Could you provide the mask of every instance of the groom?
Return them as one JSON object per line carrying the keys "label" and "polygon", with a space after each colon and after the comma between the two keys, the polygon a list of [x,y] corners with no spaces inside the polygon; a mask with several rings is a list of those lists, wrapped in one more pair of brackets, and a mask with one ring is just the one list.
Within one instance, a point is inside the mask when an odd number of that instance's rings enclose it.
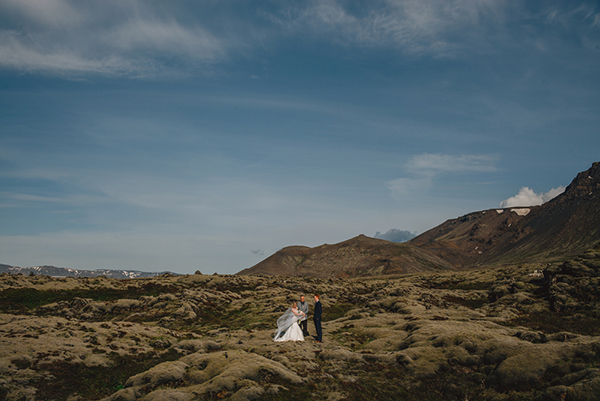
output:
{"label": "groom", "polygon": [[314,309],[313,319],[315,327],[317,333],[316,342],[321,344],[322,340],[322,333],[321,322],[322,310],[322,306],[320,302],[320,297],[317,293],[314,297],[315,304]]}

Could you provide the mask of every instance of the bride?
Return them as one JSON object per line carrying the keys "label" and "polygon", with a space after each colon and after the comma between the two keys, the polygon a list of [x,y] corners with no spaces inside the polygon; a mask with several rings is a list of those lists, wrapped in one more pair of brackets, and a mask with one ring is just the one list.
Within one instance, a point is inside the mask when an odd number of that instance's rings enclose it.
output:
{"label": "bride", "polygon": [[303,333],[298,324],[298,320],[305,314],[297,309],[297,303],[293,302],[291,306],[277,321],[278,328],[274,337],[274,341],[304,341]]}

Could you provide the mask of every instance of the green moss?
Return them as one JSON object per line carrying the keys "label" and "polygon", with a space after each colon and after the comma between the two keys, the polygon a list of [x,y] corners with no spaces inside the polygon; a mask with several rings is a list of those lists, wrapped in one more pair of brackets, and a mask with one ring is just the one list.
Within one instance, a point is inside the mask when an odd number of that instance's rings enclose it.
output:
{"label": "green moss", "polygon": [[197,318],[193,320],[185,320],[177,319],[165,325],[172,329],[202,333],[221,327],[225,327],[229,330],[247,329],[250,328],[256,329],[271,328],[272,324],[265,323],[265,315],[260,313],[254,303],[247,303],[238,308],[233,308],[229,305],[225,306],[207,302],[197,311]]}
{"label": "green moss", "polygon": [[[343,396],[342,400],[351,401],[393,400],[398,401],[437,401],[442,400],[455,401],[492,399],[500,394],[485,385],[485,375],[470,370],[465,372],[453,371],[439,372],[435,375],[416,382],[409,372],[403,368],[390,367],[376,363],[370,363],[353,373],[355,379],[345,380],[341,377],[332,377],[325,379],[320,379],[294,387],[288,391],[280,390],[278,394],[266,394],[262,396],[261,400],[271,401],[325,399],[332,393],[336,392]],[[512,392],[505,394],[502,399],[509,401],[532,401],[541,394],[538,390],[526,392]],[[289,383],[273,381],[272,382],[289,388]]]}
{"label": "green moss", "polygon": [[107,367],[89,367],[79,363],[72,363],[63,361],[36,365],[34,369],[49,372],[48,378],[35,384],[37,391],[36,396],[41,399],[65,400],[75,392],[83,399],[92,400],[106,397],[123,388],[128,378],[151,368],[163,362],[178,360],[181,356],[171,349],[161,354],[152,353],[126,356],[112,355],[113,366]]}
{"label": "green moss", "polygon": [[489,303],[486,298],[467,299],[450,295],[443,296],[443,300],[447,302],[456,304],[472,309],[477,309]]}
{"label": "green moss", "polygon": [[431,282],[426,284],[427,288],[437,289],[460,290],[470,291],[487,290],[494,284],[490,281],[462,280],[443,280],[445,281]]}
{"label": "green moss", "polygon": [[31,310],[43,305],[63,301],[69,302],[76,298],[87,298],[97,301],[112,301],[120,299],[136,299],[143,295],[149,295],[156,296],[165,293],[173,293],[181,290],[174,286],[165,286],[152,283],[148,283],[142,286],[129,286],[123,289],[106,289],[108,288],[94,289],[48,290],[38,290],[31,288],[12,288],[4,290],[0,292],[0,311],[7,313],[14,313],[14,311],[24,311]]}
{"label": "green moss", "polygon": [[347,312],[353,308],[353,305],[349,303],[337,303],[339,304],[329,305],[323,309],[323,322],[332,321],[345,316]]}
{"label": "green moss", "polygon": [[527,327],[534,330],[549,334],[561,332],[568,332],[576,334],[585,335],[596,336],[600,335],[600,319],[586,316],[581,316],[576,319],[569,313],[561,313],[548,311],[544,313],[537,313],[527,314],[503,323],[504,325],[512,327],[519,326]]}

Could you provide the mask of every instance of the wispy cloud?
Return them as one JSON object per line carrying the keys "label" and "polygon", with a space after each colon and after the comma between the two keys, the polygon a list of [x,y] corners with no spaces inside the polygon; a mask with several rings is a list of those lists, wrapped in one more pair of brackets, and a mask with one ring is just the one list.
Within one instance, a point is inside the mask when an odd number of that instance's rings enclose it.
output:
{"label": "wispy cloud", "polygon": [[430,154],[426,153],[411,157],[404,166],[404,170],[409,176],[395,179],[387,182],[387,187],[390,191],[392,197],[396,199],[400,199],[424,193],[431,189],[436,179],[443,175],[448,174],[487,172],[492,172],[497,171],[495,164],[497,157],[486,155],[462,155]]}
{"label": "wispy cloud", "polygon": [[43,196],[27,194],[19,193],[14,193],[0,192],[0,196],[10,199],[21,201],[45,202],[55,203],[59,203],[64,202],[64,199],[56,197]]}
{"label": "wispy cloud", "polygon": [[387,49],[410,56],[456,57],[461,54],[496,52],[498,48],[515,47],[515,37],[519,34],[519,44],[526,43],[546,50],[550,44],[540,42],[530,23],[525,34],[517,28],[522,22],[536,20],[549,25],[559,24],[575,29],[597,29],[600,18],[594,7],[589,5],[568,8],[564,5],[538,13],[527,12],[520,5],[502,0],[377,0],[361,5],[342,0],[312,0],[288,3],[274,2],[270,7],[250,6],[252,12],[243,14],[230,12],[235,6],[221,6],[220,2],[201,6],[190,3],[172,2],[167,6],[156,2],[135,0],[125,1],[79,2],[67,0],[4,0],[0,5],[4,26],[0,31],[0,67],[29,71],[59,74],[92,73],[107,75],[151,76],[179,69],[186,70],[210,69],[207,63],[226,61],[239,56],[250,58],[256,49],[270,50],[291,38],[333,43],[342,46],[357,46]]}
{"label": "wispy cloud", "polygon": [[452,172],[491,172],[497,170],[494,164],[496,158],[488,155],[458,155],[460,156],[441,154],[421,154],[413,157],[409,160],[405,167],[407,171],[416,174],[431,176],[443,173]]}
{"label": "wispy cloud", "polygon": [[423,178],[398,178],[387,182],[386,185],[394,199],[401,199],[418,194],[422,194],[431,188],[432,184],[432,177],[425,177]]}
{"label": "wispy cloud", "polygon": [[558,3],[553,7],[541,7],[544,11],[526,8],[520,3],[501,0],[375,0],[362,7],[344,0],[333,0],[319,1],[315,0],[296,4],[273,13],[268,17],[288,35],[301,35],[305,37],[327,37],[329,41],[346,46],[362,46],[372,48],[386,48],[413,57],[457,58],[475,54],[492,54],[521,47],[544,52],[561,46],[565,48],[572,45],[555,35],[552,42],[547,42],[548,33],[540,25],[558,23],[585,39],[589,30],[598,26],[600,18],[595,6],[590,4],[574,5],[568,2]]}
{"label": "wispy cloud", "polygon": [[148,3],[135,1],[127,2],[106,1],[100,6],[89,3],[73,3],[66,0],[36,1],[30,0],[16,1],[11,0],[0,3],[0,13],[5,12],[9,18],[10,24],[0,31],[0,67],[30,72],[41,72],[55,74],[95,74],[140,77],[166,72],[168,64],[176,60],[192,69],[200,63],[210,62],[225,56],[228,46],[225,40],[216,37],[198,23],[193,24],[181,22],[171,13],[158,10]]}
{"label": "wispy cloud", "polygon": [[344,1],[329,0],[309,2],[308,6],[282,10],[279,14],[272,16],[273,20],[289,30],[321,34],[327,33],[331,39],[344,44],[356,44],[366,46],[386,47],[393,46],[406,53],[418,55],[426,54],[437,55],[449,55],[458,48],[469,44],[464,41],[473,41],[482,36],[475,34],[480,29],[487,29],[489,24],[502,22],[507,3],[495,0],[456,0],[452,1],[434,0],[388,0],[371,2],[368,7],[351,7]]}
{"label": "wispy cloud", "polygon": [[36,0],[4,0],[2,6],[5,12],[15,16],[18,16],[32,23],[36,23],[53,28],[61,28],[77,26],[84,21],[84,16],[71,5],[68,1],[60,0],[46,0],[42,1]]}
{"label": "wispy cloud", "polygon": [[162,53],[182,54],[194,59],[209,60],[223,55],[224,42],[199,26],[191,27],[185,27],[174,20],[162,21],[137,18],[133,20],[129,20],[104,35],[104,40],[107,46],[119,48],[125,50],[149,50]]}
{"label": "wispy cloud", "polygon": [[58,74],[73,73],[90,73],[107,75],[138,74],[142,72],[142,68],[133,61],[118,55],[114,55],[87,57],[77,49],[60,46],[39,44],[46,41],[30,35],[26,36],[14,31],[2,31],[0,35],[0,66],[28,72],[42,72]]}

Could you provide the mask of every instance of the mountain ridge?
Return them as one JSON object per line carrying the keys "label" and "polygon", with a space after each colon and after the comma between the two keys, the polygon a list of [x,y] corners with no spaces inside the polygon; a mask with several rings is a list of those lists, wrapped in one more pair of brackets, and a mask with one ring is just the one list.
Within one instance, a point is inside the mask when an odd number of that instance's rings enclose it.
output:
{"label": "mountain ridge", "polygon": [[600,240],[600,162],[596,162],[587,170],[579,173],[560,195],[542,205],[491,209],[473,212],[445,222],[402,244],[367,237],[363,235],[332,245],[325,244],[317,247],[292,246],[284,248],[255,265],[241,271],[237,275],[265,275],[335,277],[344,278],[353,277],[412,273],[426,271],[461,269],[485,265],[494,265],[545,260],[549,261],[567,259],[595,246]]}
{"label": "mountain ridge", "polygon": [[282,249],[253,267],[240,271],[236,275],[250,275],[257,274],[295,276],[324,277],[333,276],[341,278],[381,275],[413,273],[427,271],[437,271],[453,269],[451,264],[428,252],[404,243],[397,243],[369,237],[362,234],[346,241],[331,245],[327,244],[312,248],[300,246],[291,246]]}
{"label": "mountain ridge", "polygon": [[141,278],[145,278],[159,276],[165,274],[177,274],[170,272],[145,272],[134,270],[113,270],[107,269],[87,270],[58,267],[45,265],[32,267],[22,267],[0,264],[0,274],[6,273],[11,274],[20,274],[27,275],[31,274],[38,275],[43,275],[53,277],[97,277],[104,276],[110,278],[122,279]]}
{"label": "mountain ridge", "polygon": [[542,259],[551,260],[571,257],[593,246],[600,241],[600,162],[595,162],[589,169],[578,174],[561,195],[539,206],[519,207],[473,212],[455,219],[449,220],[409,241],[410,244],[426,249],[444,259],[454,258],[455,266],[459,268],[485,264],[495,264],[531,261]]}

